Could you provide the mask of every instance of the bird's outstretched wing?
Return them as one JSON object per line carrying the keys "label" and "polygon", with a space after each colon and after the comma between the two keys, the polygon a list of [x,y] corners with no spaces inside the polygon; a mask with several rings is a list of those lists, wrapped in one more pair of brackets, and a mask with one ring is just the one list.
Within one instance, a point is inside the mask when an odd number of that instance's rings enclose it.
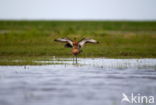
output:
{"label": "bird's outstretched wing", "polygon": [[57,38],[59,39],[55,39],[54,41],[61,42],[65,42],[65,44],[66,42],[65,47],[72,47],[73,45],[72,39],[71,41],[69,38]]}
{"label": "bird's outstretched wing", "polygon": [[83,38],[83,39],[79,41],[79,44],[80,48],[84,46],[86,43],[91,43],[95,44],[99,43],[99,42],[93,39],[85,38]]}

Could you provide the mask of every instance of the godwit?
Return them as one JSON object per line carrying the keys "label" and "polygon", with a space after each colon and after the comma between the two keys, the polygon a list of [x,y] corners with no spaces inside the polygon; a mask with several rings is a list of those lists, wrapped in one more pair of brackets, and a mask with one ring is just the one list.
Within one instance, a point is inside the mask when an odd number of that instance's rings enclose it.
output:
{"label": "godwit", "polygon": [[[54,40],[55,41],[60,42],[64,42],[67,44],[63,45],[68,48],[72,48],[72,53],[76,58],[76,64],[77,62],[77,55],[81,52],[82,52],[81,48],[87,43],[93,43],[94,44],[99,43],[99,42],[93,39],[85,38],[81,39],[83,40],[77,41],[75,38],[72,42],[72,40],[68,38],[59,38]],[[73,60],[74,62],[74,57]]]}

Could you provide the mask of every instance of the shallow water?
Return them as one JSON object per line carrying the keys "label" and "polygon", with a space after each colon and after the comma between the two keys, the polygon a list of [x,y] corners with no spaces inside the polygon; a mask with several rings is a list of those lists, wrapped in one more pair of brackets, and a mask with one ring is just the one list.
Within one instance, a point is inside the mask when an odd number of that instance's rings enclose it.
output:
{"label": "shallow water", "polygon": [[50,62],[58,64],[54,65],[29,66],[0,66],[0,105],[123,105],[130,105],[126,102],[121,103],[122,93],[125,93],[128,97],[133,93],[136,95],[150,96],[154,96],[156,99],[156,59],[111,59],[97,58],[95,59],[81,58],[78,60],[78,64],[73,64],[72,60],[68,59],[60,61],[39,61],[45,63]]}

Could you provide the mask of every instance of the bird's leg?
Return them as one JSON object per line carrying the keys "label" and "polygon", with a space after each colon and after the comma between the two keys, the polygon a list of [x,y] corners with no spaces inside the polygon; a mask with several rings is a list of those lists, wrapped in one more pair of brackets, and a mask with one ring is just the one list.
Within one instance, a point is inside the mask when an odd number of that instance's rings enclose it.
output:
{"label": "bird's leg", "polygon": [[73,64],[74,62],[74,55],[73,57]]}
{"label": "bird's leg", "polygon": [[76,56],[76,65],[77,63],[77,54]]}

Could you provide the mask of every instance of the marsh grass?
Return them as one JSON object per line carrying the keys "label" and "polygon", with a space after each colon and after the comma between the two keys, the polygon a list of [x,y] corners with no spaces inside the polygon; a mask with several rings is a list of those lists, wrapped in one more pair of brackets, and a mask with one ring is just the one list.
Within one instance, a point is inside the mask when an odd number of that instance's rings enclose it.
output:
{"label": "marsh grass", "polygon": [[68,37],[72,39],[75,37],[79,40],[85,37],[93,38],[101,42],[97,45],[86,45],[83,49],[83,53],[80,54],[79,57],[100,57],[123,58],[156,58],[156,22],[139,22],[117,21],[0,21],[0,56],[1,60],[13,59],[17,58],[18,59],[30,59],[30,61],[36,59],[46,59],[50,58],[54,56],[59,57],[72,57],[70,49],[64,48],[64,44],[55,42],[54,41],[55,38]]}

